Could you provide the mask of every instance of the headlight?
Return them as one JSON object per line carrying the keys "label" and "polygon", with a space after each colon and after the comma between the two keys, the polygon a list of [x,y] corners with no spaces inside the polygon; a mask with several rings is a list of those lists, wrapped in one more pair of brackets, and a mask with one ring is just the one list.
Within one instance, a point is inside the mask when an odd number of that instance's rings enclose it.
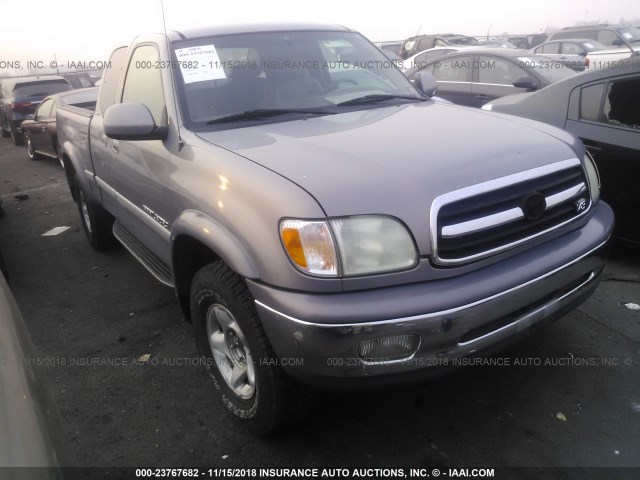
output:
{"label": "headlight", "polygon": [[279,228],[284,247],[291,260],[302,270],[313,274],[327,276],[348,276],[363,275],[401,270],[416,266],[418,259],[418,254],[412,237],[406,227],[399,221],[390,217],[373,215],[334,219],[323,221],[283,220]]}
{"label": "headlight", "polygon": [[590,154],[587,151],[584,158],[585,165],[592,203],[596,203],[600,196],[600,179],[598,171],[594,161]]}

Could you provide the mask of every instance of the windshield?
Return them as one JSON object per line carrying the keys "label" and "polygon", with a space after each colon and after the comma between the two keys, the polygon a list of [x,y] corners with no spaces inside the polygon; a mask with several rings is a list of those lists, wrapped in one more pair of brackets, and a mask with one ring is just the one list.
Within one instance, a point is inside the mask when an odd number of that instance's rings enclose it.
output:
{"label": "windshield", "polygon": [[535,72],[539,76],[546,80],[547,83],[551,84],[574,75],[577,73],[573,70],[566,67],[559,61],[547,57],[537,56],[535,57],[518,57],[519,64],[528,70]]}
{"label": "windshield", "polygon": [[640,29],[633,27],[625,27],[618,30],[619,33],[624,39],[627,43],[635,43],[640,42]]}
{"label": "windshield", "polygon": [[38,97],[41,99],[47,96],[72,89],[71,85],[64,80],[55,80],[51,81],[46,81],[32,82],[15,85],[13,93],[15,98],[25,98]]}
{"label": "windshield", "polygon": [[188,127],[198,130],[219,128],[226,123],[225,116],[236,128],[239,121],[251,124],[287,120],[313,114],[322,115],[424,100],[408,80],[381,51],[356,32],[305,31],[301,32],[277,32],[228,35],[175,42],[173,50],[177,64],[176,73],[182,113]]}

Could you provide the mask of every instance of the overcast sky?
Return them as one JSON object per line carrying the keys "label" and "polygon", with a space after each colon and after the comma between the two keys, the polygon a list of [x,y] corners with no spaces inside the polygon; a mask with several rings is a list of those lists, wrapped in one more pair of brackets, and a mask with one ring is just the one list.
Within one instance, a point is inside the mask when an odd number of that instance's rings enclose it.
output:
{"label": "overcast sky", "polygon": [[[420,33],[459,33],[473,35],[485,34],[490,29],[492,36],[507,32],[514,34],[543,32],[548,26],[562,27],[585,21],[617,23],[623,18],[628,21],[640,18],[640,0],[537,0],[528,2],[520,0],[459,0],[452,2],[440,2],[425,0],[407,0],[376,3],[353,0],[327,0],[311,2],[296,0],[245,0],[241,1],[199,0],[164,0],[167,29],[178,29],[215,24],[263,21],[308,21],[341,24],[358,30],[373,41],[403,39],[413,35],[420,29]],[[161,31],[163,27],[160,0],[105,0],[98,2],[87,0],[28,0],[24,2],[5,0],[0,27],[0,62],[20,59],[52,61],[54,51],[59,60],[106,60],[114,46],[129,43],[136,34]]]}

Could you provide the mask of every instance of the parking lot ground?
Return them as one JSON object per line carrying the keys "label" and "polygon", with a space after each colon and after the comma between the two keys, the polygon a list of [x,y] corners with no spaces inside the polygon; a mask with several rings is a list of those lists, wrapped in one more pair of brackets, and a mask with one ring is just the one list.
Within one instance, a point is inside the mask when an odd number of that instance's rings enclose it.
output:
{"label": "parking lot ground", "polygon": [[[465,467],[640,467],[640,312],[625,304],[640,304],[640,259],[633,251],[613,251],[599,289],[585,304],[556,323],[497,355],[505,366],[474,366],[422,384],[384,390],[346,393],[323,393],[314,412],[303,422],[272,438],[258,438],[244,431],[226,417],[213,397],[213,387],[198,362],[190,324],[184,320],[172,290],[161,285],[121,247],[104,254],[93,251],[87,243],[61,167],[52,159],[29,161],[23,150],[0,141],[0,191],[6,207],[6,217],[0,221],[0,243],[11,277],[11,285],[36,347],[37,355],[52,388],[80,466],[179,467],[394,467],[432,468]],[[41,235],[59,226],[71,227],[56,236]],[[565,472],[550,473],[544,478],[572,478]],[[533,472],[519,478],[537,478]]]}

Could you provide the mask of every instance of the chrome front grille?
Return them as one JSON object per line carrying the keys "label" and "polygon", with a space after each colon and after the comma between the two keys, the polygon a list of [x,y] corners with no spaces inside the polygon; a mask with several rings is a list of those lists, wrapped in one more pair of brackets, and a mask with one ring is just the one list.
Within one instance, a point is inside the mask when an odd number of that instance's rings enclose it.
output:
{"label": "chrome front grille", "polygon": [[581,163],[578,159],[571,159],[483,183],[452,192],[439,197],[434,201],[431,211],[431,226],[434,263],[441,265],[454,265],[471,262],[516,246],[560,227],[587,213],[591,205],[588,185]]}

